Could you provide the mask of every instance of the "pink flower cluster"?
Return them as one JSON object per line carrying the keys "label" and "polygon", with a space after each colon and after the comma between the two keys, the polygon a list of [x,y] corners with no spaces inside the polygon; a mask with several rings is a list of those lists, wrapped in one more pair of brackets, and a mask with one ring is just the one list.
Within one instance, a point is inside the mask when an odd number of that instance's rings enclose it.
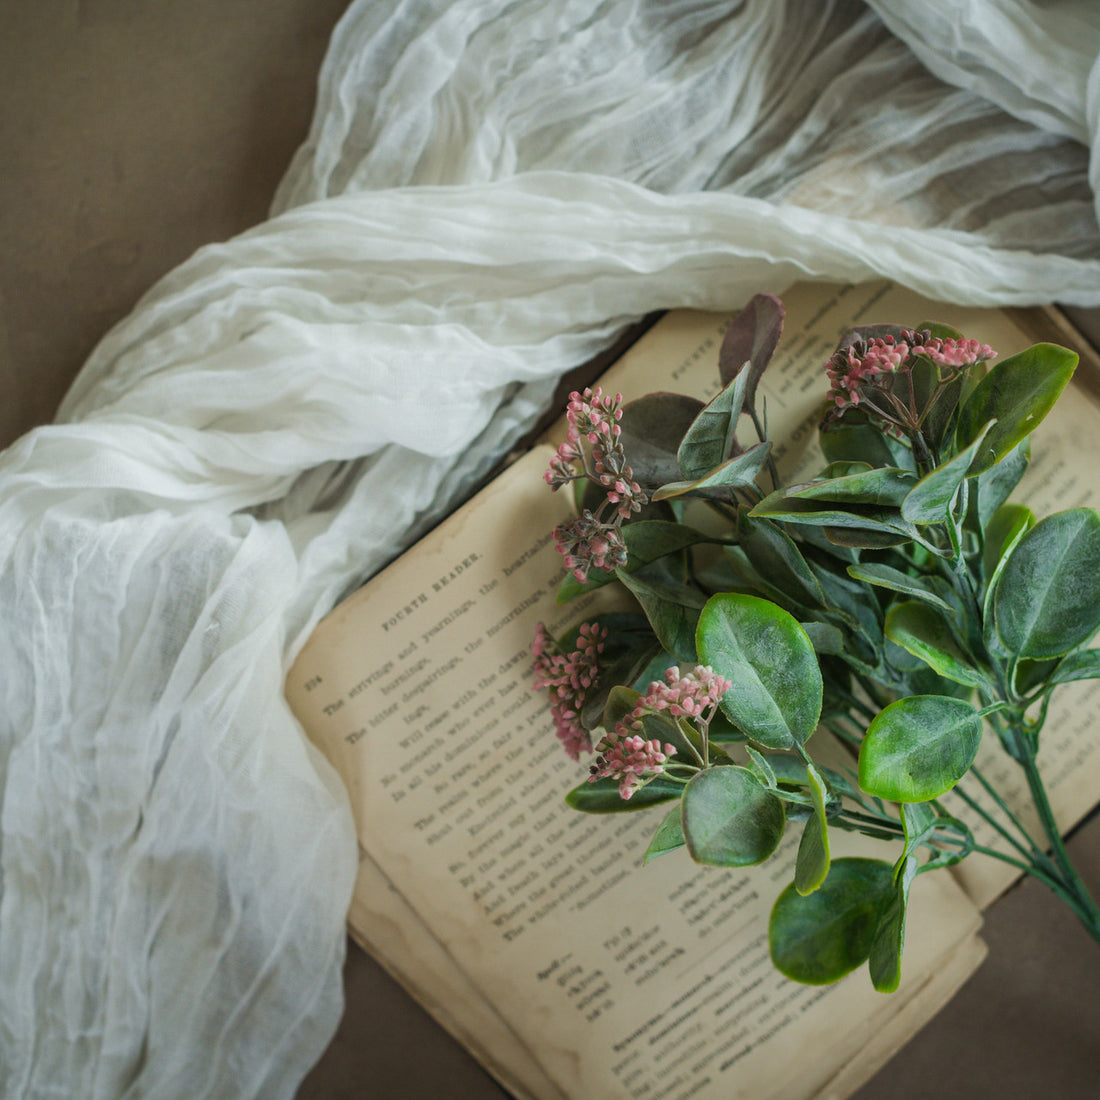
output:
{"label": "pink flower cluster", "polygon": [[861,398],[861,388],[884,374],[894,373],[903,366],[910,355],[924,355],[939,366],[954,369],[968,367],[996,357],[997,353],[987,344],[974,340],[932,337],[927,329],[920,331],[902,330],[900,340],[889,335],[869,341],[858,341],[835,352],[825,367],[831,386],[830,396],[838,410],[858,406]]}
{"label": "pink flower cluster", "polygon": [[990,345],[974,340],[961,340],[932,338],[926,341],[920,346],[913,350],[917,353],[926,356],[942,367],[958,368],[972,366],[980,362],[995,358],[998,354]]}
{"label": "pink flower cluster", "polygon": [[730,681],[715,673],[711,666],[699,666],[682,676],[677,666],[670,666],[665,673],[665,684],[654,680],[638,703],[649,710],[656,711],[667,710],[672,717],[700,718],[706,709],[716,707],[725,694],[732,686]]}
{"label": "pink flower cluster", "polygon": [[620,797],[628,801],[645,779],[661,773],[669,757],[677,752],[673,745],[644,737],[642,720],[646,714],[665,711],[672,717],[685,717],[708,722],[719,702],[732,685],[708,666],[698,666],[683,676],[676,665],[665,671],[665,682],[653,681],[629,713],[597,746],[598,757],[590,769],[589,781],[604,778],[618,779]]}
{"label": "pink flower cluster", "polygon": [[[551,460],[544,477],[553,490],[581,476],[593,481],[605,489],[605,499],[596,513],[586,510],[578,519],[555,528],[554,537],[567,567],[582,584],[591,568],[610,569],[626,562],[626,551],[619,532],[621,522],[640,510],[647,499],[626,461],[621,441],[622,394],[606,395],[597,387],[571,393],[567,408],[568,435]],[[591,452],[592,467],[587,466],[582,441],[586,442]],[[609,523],[602,515],[607,504],[615,506]]]}
{"label": "pink flower cluster", "polygon": [[571,759],[579,760],[581,751],[592,752],[592,743],[589,734],[580,721],[580,714],[588,691],[596,679],[599,655],[603,650],[608,631],[596,623],[581,624],[575,650],[564,654],[545,626],[539,622],[530,648],[536,659],[534,687],[551,691],[551,714],[557,735]]}
{"label": "pink flower cluster", "polygon": [[884,373],[895,372],[904,362],[910,353],[910,344],[904,341],[896,342],[891,335],[867,343],[860,341],[838,350],[826,365],[826,372],[830,381],[832,398],[837,408],[858,407],[860,399],[860,388],[869,381]]}

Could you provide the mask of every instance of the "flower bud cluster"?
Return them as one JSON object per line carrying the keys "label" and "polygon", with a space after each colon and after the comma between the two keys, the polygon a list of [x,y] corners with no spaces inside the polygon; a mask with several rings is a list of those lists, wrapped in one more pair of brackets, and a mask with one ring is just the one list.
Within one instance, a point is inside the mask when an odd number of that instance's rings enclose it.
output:
{"label": "flower bud cluster", "polygon": [[574,651],[564,654],[543,623],[539,623],[530,649],[535,658],[534,687],[538,690],[549,689],[551,694],[551,714],[557,735],[571,759],[579,760],[581,752],[592,752],[591,736],[581,723],[580,714],[588,691],[596,679],[599,655],[603,650],[608,631],[596,623],[581,624]]}
{"label": "flower bud cluster", "polygon": [[559,525],[553,532],[558,551],[562,554],[564,566],[583,584],[592,568],[610,571],[627,563],[627,551],[618,526],[604,524],[587,508],[578,518]]}
{"label": "flower bud cluster", "polygon": [[926,341],[920,346],[914,348],[914,352],[926,356],[941,367],[954,368],[962,368],[975,365],[980,362],[995,358],[998,354],[990,345],[974,340],[961,340],[932,338]]}
{"label": "flower bud cluster", "polygon": [[836,351],[825,367],[831,385],[830,396],[837,408],[858,407],[861,396],[861,389],[870,381],[882,374],[895,372],[905,361],[910,351],[910,343],[896,340],[890,335],[867,342],[857,341]]}
{"label": "flower bud cluster", "polygon": [[[621,441],[622,394],[607,395],[598,387],[572,392],[567,408],[568,435],[551,460],[543,478],[554,489],[583,476],[604,488],[605,498],[595,513],[586,509],[580,517],[555,529],[554,537],[567,569],[583,584],[591,568],[612,569],[626,562],[626,552],[619,529],[622,522],[641,509],[648,500],[626,460]],[[583,444],[587,444],[591,457],[591,468],[586,461]],[[608,505],[613,506],[611,516],[605,521],[603,514]]]}
{"label": "flower bud cluster", "polygon": [[609,733],[604,736],[595,748],[599,755],[590,769],[589,782],[602,778],[618,779],[620,797],[628,801],[645,779],[661,773],[670,756],[676,753],[674,745],[645,737],[643,719],[648,714],[665,712],[672,717],[686,717],[707,724],[721,699],[732,685],[708,666],[698,666],[683,676],[676,665],[665,671],[665,682],[653,681],[626,717]]}

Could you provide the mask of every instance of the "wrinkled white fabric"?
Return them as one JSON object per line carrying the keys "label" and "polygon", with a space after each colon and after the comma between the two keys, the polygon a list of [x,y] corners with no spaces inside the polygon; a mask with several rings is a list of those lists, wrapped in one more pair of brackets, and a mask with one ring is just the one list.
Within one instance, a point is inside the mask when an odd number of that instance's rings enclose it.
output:
{"label": "wrinkled white fabric", "polygon": [[902,42],[860,3],[512,0],[359,0],[340,23],[324,66],[314,127],[277,193],[273,219],[230,242],[203,249],[153,289],[94,352],[53,425],[31,432],[0,457],[0,670],[0,1095],[288,1097],[331,1033],[339,1013],[342,927],[355,867],[355,839],[339,782],[302,736],[281,698],[282,673],[322,613],[442,512],[533,423],[560,372],[594,354],[632,318],[665,307],[734,308],[757,289],[779,290],[797,278],[860,280],[886,275],[933,296],[978,304],[1100,303],[1100,245],[1086,145],[1098,146],[1096,48],[1076,7],[976,1],[943,33],[919,35],[924,3],[875,2]]}

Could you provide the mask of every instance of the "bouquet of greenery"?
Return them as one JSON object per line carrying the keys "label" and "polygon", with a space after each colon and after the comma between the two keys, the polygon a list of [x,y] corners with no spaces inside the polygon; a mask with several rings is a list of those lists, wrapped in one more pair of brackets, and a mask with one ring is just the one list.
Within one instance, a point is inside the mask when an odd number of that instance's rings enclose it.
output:
{"label": "bouquet of greenery", "polygon": [[[783,485],[756,392],[781,334],[784,308],[777,298],[759,294],[733,322],[720,349],[721,390],[709,403],[661,392],[627,404],[597,389],[571,395],[568,434],[545,475],[553,489],[572,485],[579,514],[554,532],[567,569],[559,603],[615,581],[627,588],[641,610],[600,616],[556,640],[541,625],[533,645],[538,687],[549,689],[556,731],[572,757],[595,751],[589,778],[567,797],[575,809],[599,814],[675,802],[654,833],[645,860],[684,846],[697,862],[732,868],[762,863],[776,851],[788,822],[802,829],[793,881],[773,904],[769,934],[773,962],[788,977],[813,984],[831,983],[868,960],[874,988],[890,992],[898,985],[908,896],[914,877],[980,852],[1015,865],[1048,885],[1100,941],[1100,913],[1068,859],[1035,760],[1051,695],[1060,684],[1100,676],[1100,652],[1084,648],[1100,625],[1100,516],[1078,507],[1041,519],[1009,497],[1028,465],[1029,438],[1073,375],[1078,356],[1056,345],[1040,344],[993,365],[996,352],[942,324],[871,326],[847,333],[824,369],[831,386],[819,429],[826,466],[808,482]],[[974,762],[986,727],[1025,773],[1046,841],[1030,836]],[[968,825],[937,801],[970,772],[993,800],[993,812],[958,790],[966,805],[1010,843],[1011,855],[978,846]],[[807,745],[820,727],[858,749],[858,772],[815,765]],[[890,859],[830,858],[830,832],[838,828],[891,842]]]}

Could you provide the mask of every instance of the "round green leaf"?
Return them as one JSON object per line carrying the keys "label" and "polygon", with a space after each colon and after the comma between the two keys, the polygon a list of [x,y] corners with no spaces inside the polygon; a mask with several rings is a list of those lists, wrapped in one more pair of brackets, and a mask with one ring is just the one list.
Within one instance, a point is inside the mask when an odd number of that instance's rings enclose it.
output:
{"label": "round green leaf", "polygon": [[998,635],[1010,651],[1022,657],[1041,659],[1064,655],[1089,639],[1100,625],[1100,517],[1093,509],[1079,508],[1054,514],[1041,521],[1023,536],[1005,565],[994,596],[994,608]]}
{"label": "round green leaf", "polygon": [[938,797],[954,786],[966,773],[976,757],[982,734],[982,723],[975,708],[967,701],[939,695],[916,695],[897,700],[879,713],[868,728],[859,752],[859,782],[864,791],[876,797],[903,803],[922,802]]}
{"label": "round green leaf", "polygon": [[1079,356],[1065,348],[1050,343],[1040,343],[993,366],[976,387],[960,411],[956,435],[957,447],[961,450],[975,440],[991,419],[998,423],[989,430],[969,472],[973,476],[987,470],[1003,458],[1034,430],[1054,405],[1076,368]]}
{"label": "round green leaf", "polygon": [[722,700],[722,711],[752,740],[773,749],[788,749],[806,742],[816,728],[822,705],[823,682],[813,646],[804,630],[790,614],[764,599],[736,593],[724,593],[711,597],[700,615],[695,642],[700,660],[733,684]]}
{"label": "round green leaf", "polygon": [[719,766],[698,773],[686,786],[681,805],[683,835],[692,858],[700,863],[726,867],[740,867],[758,864],[768,858],[778,846],[785,826],[785,814],[781,801],[765,788],[754,775],[745,768],[734,766]]}
{"label": "round green leaf", "polygon": [[893,894],[893,868],[883,861],[849,857],[834,861],[822,886],[810,895],[800,895],[792,884],[779,895],[772,910],[769,923],[769,947],[773,963],[787,978],[807,984],[820,985],[835,982],[862,964],[869,956],[882,910]]}

